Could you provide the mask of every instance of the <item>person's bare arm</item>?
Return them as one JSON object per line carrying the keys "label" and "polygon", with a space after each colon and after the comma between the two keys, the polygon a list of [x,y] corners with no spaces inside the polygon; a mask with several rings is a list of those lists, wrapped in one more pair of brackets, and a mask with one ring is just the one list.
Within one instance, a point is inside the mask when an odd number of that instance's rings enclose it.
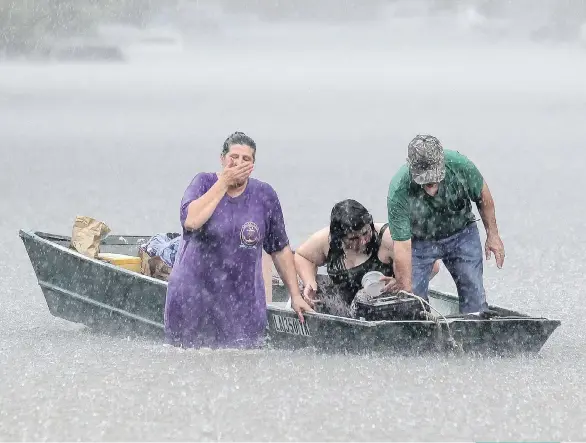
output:
{"label": "person's bare arm", "polygon": [[[387,256],[390,260],[394,260],[394,243],[391,236],[389,228],[384,232],[381,243],[383,254]],[[439,273],[441,260],[435,260],[431,273],[430,280],[432,279]],[[385,279],[389,282],[393,281],[390,279]],[[398,282],[396,286],[399,286]]]}
{"label": "person's bare arm", "polygon": [[311,235],[300,247],[296,249],[294,256],[295,268],[304,285],[311,285],[316,289],[315,285],[316,283],[317,268],[325,263],[327,252],[329,245],[328,238],[330,229],[326,227]]}
{"label": "person's bare arm", "polygon": [[209,220],[219,203],[232,184],[237,183],[249,177],[254,167],[254,163],[242,163],[238,165],[232,163],[224,168],[218,179],[211,188],[200,197],[190,203],[187,208],[187,215],[184,224],[185,229],[190,230],[198,230]]}
{"label": "person's bare arm", "polygon": [[291,296],[291,303],[293,308],[298,314],[300,321],[303,322],[303,312],[314,312],[312,308],[303,300],[297,282],[297,273],[295,267],[293,255],[290,247],[287,246],[281,250],[271,254],[272,258],[278,273]]}
{"label": "person's bare arm", "polygon": [[[395,253],[394,252],[394,242],[390,233],[390,229],[386,229],[382,237],[381,242],[381,246],[379,256],[383,263],[389,263],[394,260]],[[390,275],[381,277],[381,281],[383,281],[385,285],[381,291],[382,292],[388,292],[393,293],[401,289],[395,277]],[[375,223],[375,228],[378,228],[378,232],[380,232],[380,227],[379,229]],[[393,270],[393,274],[395,273]]]}
{"label": "person's bare arm", "polygon": [[436,260],[434,263],[431,274],[430,279],[430,280],[434,278],[439,272],[440,270],[440,266],[441,260]]}
{"label": "person's bare arm", "polygon": [[502,268],[505,256],[504,246],[499,233],[496,220],[494,199],[486,183],[484,181],[480,197],[480,200],[477,204],[478,209],[486,231],[487,236],[485,246],[485,250],[486,260],[490,259],[491,252],[494,253],[496,262],[498,267]]}
{"label": "person's bare arm", "polygon": [[391,282],[385,286],[390,288],[384,291],[394,289],[412,292],[412,248],[411,239],[412,235],[411,228],[410,204],[408,198],[408,194],[403,181],[399,181],[400,186],[397,185],[393,179],[389,188],[389,194],[387,198],[387,204],[389,228],[393,239],[393,264],[396,283]]}
{"label": "person's bare arm", "polygon": [[490,191],[485,181],[481,191],[480,200],[477,204],[487,235],[499,235],[498,231],[498,227],[496,222],[495,207],[494,200]]}
{"label": "person's bare arm", "polygon": [[399,289],[409,292],[412,292],[412,258],[411,239],[403,241],[394,241],[394,258],[393,263],[396,281]]}
{"label": "person's bare arm", "polygon": [[188,205],[187,216],[184,223],[185,229],[193,231],[198,229],[206,223],[227,191],[228,186],[224,180],[219,179],[207,192],[197,199],[193,201]]}
{"label": "person's bare arm", "polygon": [[[394,243],[388,226],[384,233],[381,240],[381,246],[382,258],[386,264],[390,262],[390,261],[394,259]],[[379,224],[375,224],[375,228],[378,228]],[[380,233],[380,227],[378,231]],[[380,224],[382,229],[382,224]]]}
{"label": "person's bare arm", "polygon": [[272,272],[273,264],[272,257],[263,250],[262,253],[262,263],[263,277],[265,284],[265,290],[266,302],[268,303],[272,302]]}

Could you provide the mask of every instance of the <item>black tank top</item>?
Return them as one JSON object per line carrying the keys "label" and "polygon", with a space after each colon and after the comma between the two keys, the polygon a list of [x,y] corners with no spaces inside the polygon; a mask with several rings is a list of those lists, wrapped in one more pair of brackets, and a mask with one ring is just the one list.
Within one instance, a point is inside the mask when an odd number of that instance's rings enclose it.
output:
{"label": "black tank top", "polygon": [[339,270],[332,270],[330,259],[326,264],[328,274],[336,290],[346,303],[350,304],[354,298],[358,290],[362,288],[361,278],[368,272],[373,271],[380,271],[383,275],[394,277],[393,266],[392,260],[387,264],[380,261],[378,255],[382,240],[383,235],[389,224],[384,224],[381,228],[376,238],[376,246],[373,251],[371,256],[363,263],[349,269]]}

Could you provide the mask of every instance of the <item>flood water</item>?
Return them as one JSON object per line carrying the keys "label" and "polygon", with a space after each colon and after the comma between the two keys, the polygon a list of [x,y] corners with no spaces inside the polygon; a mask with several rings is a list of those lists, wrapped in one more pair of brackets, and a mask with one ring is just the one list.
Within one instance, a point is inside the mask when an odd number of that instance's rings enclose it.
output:
{"label": "flood water", "polygon": [[[157,61],[142,59],[123,64],[7,64],[0,66],[0,189],[0,230],[3,248],[0,257],[0,439],[5,440],[484,440],[581,440],[586,436],[586,347],[584,291],[586,280],[583,178],[586,161],[586,52],[574,46],[463,39],[421,42],[407,36],[399,42],[374,40],[365,31],[359,39],[310,32],[296,40],[286,35],[250,35],[234,43],[195,49],[188,55]],[[327,223],[332,204],[348,197],[361,201],[380,222],[386,219],[386,195],[390,178],[405,159],[408,141],[418,133],[432,133],[449,149],[457,149],[477,163],[495,198],[497,220],[507,253],[504,268],[498,271],[493,259],[484,267],[488,302],[563,322],[537,357],[492,358],[427,356],[416,357],[320,355],[314,352],[250,351],[182,351],[146,341],[98,335],[50,315],[17,230],[30,229],[69,235],[75,215],[88,215],[107,222],[114,233],[147,235],[178,230],[179,203],[186,185],[197,172],[218,170],[222,140],[235,129],[247,132],[258,142],[256,177],[269,182],[279,194],[293,247]],[[444,269],[432,285],[449,292],[456,289]]]}

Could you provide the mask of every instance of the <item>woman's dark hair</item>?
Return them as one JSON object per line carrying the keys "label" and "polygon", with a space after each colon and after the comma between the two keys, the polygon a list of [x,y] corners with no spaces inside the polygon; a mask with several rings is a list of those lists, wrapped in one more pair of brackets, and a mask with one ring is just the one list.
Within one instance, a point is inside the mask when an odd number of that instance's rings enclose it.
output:
{"label": "woman's dark hair", "polygon": [[224,157],[229,151],[231,146],[237,144],[246,145],[250,147],[253,151],[253,157],[255,156],[256,150],[256,144],[254,140],[243,132],[235,132],[229,136],[225,141],[223,145],[222,154]]}
{"label": "woman's dark hair", "polygon": [[338,203],[332,208],[330,220],[329,249],[327,260],[332,270],[335,271],[345,270],[344,260],[345,254],[343,247],[343,239],[349,233],[359,231],[366,225],[370,225],[372,232],[372,236],[366,248],[366,253],[370,255],[376,248],[377,239],[372,216],[364,206],[355,200],[347,199]]}

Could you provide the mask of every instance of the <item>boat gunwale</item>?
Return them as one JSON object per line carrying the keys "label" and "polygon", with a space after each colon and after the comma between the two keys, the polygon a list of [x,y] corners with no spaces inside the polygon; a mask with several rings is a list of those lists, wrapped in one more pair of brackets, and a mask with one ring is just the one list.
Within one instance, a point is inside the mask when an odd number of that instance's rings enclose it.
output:
{"label": "boat gunwale", "polygon": [[[437,324],[437,322],[430,320],[364,320],[319,313],[314,314],[308,313],[303,315],[313,316],[319,318],[329,318],[351,324],[375,326],[390,324]],[[550,322],[557,322],[559,327],[562,321],[554,320],[544,317],[518,316],[512,316],[510,317],[500,317],[484,319],[468,318],[453,318],[447,317],[445,320],[440,318],[438,321],[442,324],[449,324],[463,322],[469,323],[472,322],[485,324],[490,323],[495,323],[505,321],[534,321],[541,322],[545,321]],[[297,316],[290,308],[286,308],[269,304],[273,311],[284,312],[288,313],[292,316]]]}
{"label": "boat gunwale", "polygon": [[[37,231],[26,231],[20,230],[19,233],[20,237],[28,236],[31,238],[39,240],[43,243],[84,260],[118,271],[122,272],[134,278],[142,278],[166,287],[168,282],[139,273],[127,269],[110,263],[106,261],[93,258],[80,253],[74,249],[66,247],[37,234]],[[55,240],[64,241],[70,240],[70,237],[62,236],[55,236]],[[111,246],[132,246],[131,244],[121,243],[119,244],[107,244]],[[51,234],[45,234],[49,236],[54,236]],[[146,238],[142,237],[136,236],[136,238]]]}

